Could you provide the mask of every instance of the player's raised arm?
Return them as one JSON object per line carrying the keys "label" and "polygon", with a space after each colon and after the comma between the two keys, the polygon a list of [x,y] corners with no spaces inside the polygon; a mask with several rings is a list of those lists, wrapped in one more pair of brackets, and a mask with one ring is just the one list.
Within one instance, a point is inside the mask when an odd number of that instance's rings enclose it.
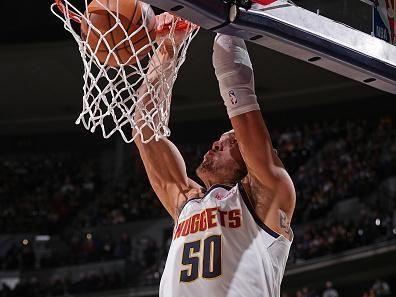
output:
{"label": "player's raised arm", "polygon": [[260,111],[254,88],[254,79],[252,66],[245,43],[242,39],[220,34],[216,36],[214,46],[213,61],[222,97],[232,124],[241,154],[246,164],[248,173],[247,182],[250,186],[250,196],[256,207],[257,214],[263,219],[270,213],[269,208],[275,208],[286,213],[290,222],[295,203],[295,191],[290,178],[273,148],[270,136]]}
{"label": "player's raised arm", "polygon": [[[188,192],[192,189],[200,189],[199,185],[187,177],[185,162],[176,146],[170,140],[163,138],[157,141],[153,140],[147,143],[142,142],[140,135],[135,138],[135,144],[137,145],[152,187],[164,206],[172,217],[175,219],[182,204],[186,201]],[[165,42],[158,48],[156,53],[151,60],[147,76],[153,86],[160,85],[156,83],[156,80],[163,79],[167,79],[166,75],[167,71],[171,72],[172,68],[172,47]],[[138,91],[144,98],[142,104],[144,110],[136,113],[135,120],[139,126],[144,139],[149,139],[153,133],[152,129],[144,125],[145,121],[139,119],[144,116],[144,112],[149,112],[153,108],[150,96],[145,84]],[[169,24],[173,21],[173,16],[167,12],[157,17],[157,26],[159,31]],[[155,92],[168,92],[169,90],[162,89]],[[158,71],[158,67],[162,67],[161,71]],[[161,78],[159,75],[165,73]],[[132,133],[136,133],[135,129]]]}

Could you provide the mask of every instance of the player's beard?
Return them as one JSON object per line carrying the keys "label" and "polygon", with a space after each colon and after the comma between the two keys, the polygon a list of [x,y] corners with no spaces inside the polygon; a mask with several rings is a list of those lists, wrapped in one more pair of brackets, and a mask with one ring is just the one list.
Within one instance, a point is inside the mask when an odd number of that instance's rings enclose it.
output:
{"label": "player's beard", "polygon": [[222,160],[217,158],[209,157],[210,158],[205,158],[196,170],[197,176],[206,184],[208,183],[212,185],[215,183],[234,184],[240,180],[246,175],[245,171],[240,168],[236,162],[225,162]]}
{"label": "player's beard", "polygon": [[201,164],[200,164],[196,170],[196,173],[198,177],[202,180],[202,179],[209,174],[210,175],[216,172],[216,167],[213,159],[204,159]]}

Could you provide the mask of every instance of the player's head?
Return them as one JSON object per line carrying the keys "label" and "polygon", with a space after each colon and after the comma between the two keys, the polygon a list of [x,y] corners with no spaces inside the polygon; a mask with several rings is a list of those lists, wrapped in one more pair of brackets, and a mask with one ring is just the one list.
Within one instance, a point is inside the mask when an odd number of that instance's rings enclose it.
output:
{"label": "player's head", "polygon": [[207,187],[217,183],[228,184],[234,184],[245,176],[246,176],[247,172],[246,166],[239,149],[237,141],[234,131],[232,130],[221,135],[219,139],[212,144],[212,148],[204,155],[202,163],[199,166],[196,171],[197,175],[204,183]]}

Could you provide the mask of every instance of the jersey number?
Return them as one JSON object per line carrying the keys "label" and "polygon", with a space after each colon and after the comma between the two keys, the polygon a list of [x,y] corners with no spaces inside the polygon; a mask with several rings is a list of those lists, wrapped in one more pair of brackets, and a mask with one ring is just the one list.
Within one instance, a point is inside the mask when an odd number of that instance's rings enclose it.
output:
{"label": "jersey number", "polygon": [[[180,276],[180,282],[190,282],[196,280],[199,276],[200,265],[202,268],[201,274],[202,278],[214,278],[221,275],[222,270],[221,263],[221,235],[214,235],[209,237],[202,241],[198,240],[193,242],[185,243],[183,248],[182,265],[188,266],[188,268],[181,271]],[[201,247],[203,252],[202,255],[202,266],[201,264],[200,255]]]}

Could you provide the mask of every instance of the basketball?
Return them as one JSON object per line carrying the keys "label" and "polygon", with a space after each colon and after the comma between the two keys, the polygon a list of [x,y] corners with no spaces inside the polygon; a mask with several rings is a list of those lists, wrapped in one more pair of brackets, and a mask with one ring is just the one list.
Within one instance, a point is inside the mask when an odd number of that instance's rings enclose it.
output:
{"label": "basketball", "polygon": [[[147,45],[156,38],[156,20],[155,15],[149,5],[136,0],[93,0],[88,6],[85,12],[85,18],[82,18],[81,27],[81,38],[88,43],[92,55],[95,55],[102,64],[116,67],[120,64],[130,65],[135,64],[137,60],[143,59],[151,49],[153,47]],[[117,16],[119,20],[117,23]]]}

